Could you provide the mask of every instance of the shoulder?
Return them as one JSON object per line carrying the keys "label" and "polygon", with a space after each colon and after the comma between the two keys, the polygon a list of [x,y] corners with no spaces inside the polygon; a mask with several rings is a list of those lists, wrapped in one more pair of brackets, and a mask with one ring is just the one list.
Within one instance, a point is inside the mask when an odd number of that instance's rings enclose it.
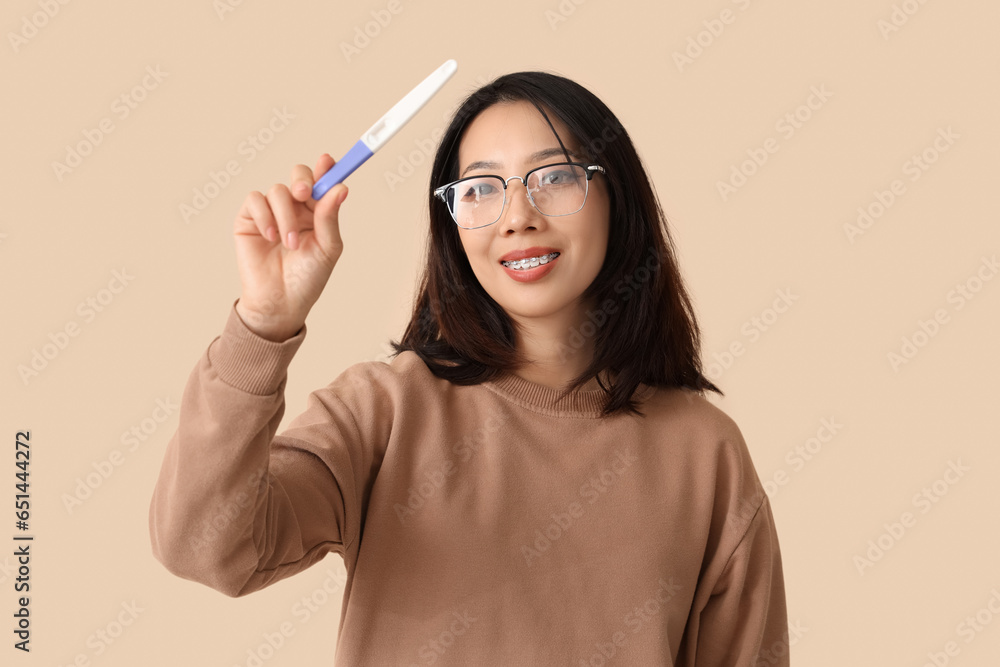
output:
{"label": "shoulder", "polygon": [[646,399],[643,409],[651,419],[649,428],[656,430],[659,446],[673,450],[669,458],[684,467],[688,475],[701,493],[710,493],[719,507],[726,507],[728,516],[726,522],[730,529],[738,531],[750,522],[766,498],[764,490],[754,465],[750,450],[738,425],[723,409],[710,402],[704,395],[685,389],[658,389]]}
{"label": "shoulder", "polygon": [[436,379],[422,359],[414,351],[406,350],[393,357],[382,360],[373,360],[355,363],[347,368],[342,374],[353,378],[357,377],[375,380],[383,384],[410,384],[429,383]]}
{"label": "shoulder", "polygon": [[389,402],[394,403],[411,402],[421,398],[425,401],[434,400],[450,390],[451,383],[435,376],[424,362],[415,352],[408,350],[386,360],[372,360],[355,363],[344,370],[327,388],[343,398],[359,395],[376,399],[381,403]]}
{"label": "shoulder", "polygon": [[440,405],[447,385],[434,376],[416,353],[405,352],[387,360],[371,360],[354,363],[346,368],[329,383],[310,392],[305,411],[293,421],[293,425],[312,425],[332,421],[354,429],[354,435],[361,440],[387,441],[391,432],[403,423],[410,424],[422,422],[428,414],[441,414]]}
{"label": "shoulder", "polygon": [[707,447],[714,442],[716,447],[746,449],[742,434],[736,422],[722,409],[714,404],[703,394],[692,390],[680,388],[655,388],[644,397],[641,408],[656,428],[663,428],[684,433],[687,438],[695,439]]}

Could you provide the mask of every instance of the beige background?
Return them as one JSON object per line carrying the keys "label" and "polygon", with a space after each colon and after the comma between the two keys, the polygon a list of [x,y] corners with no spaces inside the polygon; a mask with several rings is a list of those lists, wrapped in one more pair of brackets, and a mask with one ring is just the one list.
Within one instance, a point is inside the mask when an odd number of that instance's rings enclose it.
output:
{"label": "beige background", "polygon": [[[196,359],[220,331],[238,290],[231,222],[246,192],[286,180],[293,163],[312,164],[323,150],[339,157],[379,115],[442,61],[456,57],[460,71],[418,117],[353,176],[341,219],[345,253],[309,320],[310,334],[289,371],[286,422],[303,408],[307,394],[358,361],[385,358],[387,340],[403,333],[418,273],[426,227],[427,145],[463,96],[493,76],[522,69],[555,70],[591,88],[618,114],[641,151],[669,217],[705,333],[704,353],[727,397],[715,401],[739,423],[771,496],[782,543],[795,665],[921,665],[954,641],[947,664],[980,667],[1000,660],[1000,621],[986,604],[1000,610],[997,391],[1000,282],[990,264],[1000,253],[996,196],[998,129],[998,4],[852,0],[836,3],[748,0],[697,3],[527,2],[233,2],[137,3],[9,0],[3,11],[3,179],[0,236],[4,302],[2,426],[5,448],[0,536],[0,663],[21,665],[254,665],[254,653],[269,667],[333,663],[343,566],[335,556],[295,578],[238,601],[171,575],[150,556],[147,504],[177,412],[157,424],[157,401],[176,404]],[[32,653],[13,650],[13,439],[18,429],[31,429]],[[230,160],[241,170],[188,222],[180,211]],[[860,236],[844,229],[898,179],[896,199]],[[766,146],[773,152],[725,201],[717,184]],[[275,109],[295,116],[255,155],[239,147],[275,119]],[[85,132],[101,140],[70,173],[56,174],[70,147],[88,141]],[[111,464],[112,473],[77,506],[64,502],[89,475]],[[51,343],[46,367],[25,381],[18,370]],[[881,538],[891,549],[861,572],[857,561]],[[905,338],[920,345],[915,356],[894,368],[889,353],[902,354]],[[274,653],[258,650],[284,624],[289,633]],[[906,511],[914,518],[897,540],[887,531]],[[795,298],[784,313],[768,312],[781,290]],[[120,438],[132,427],[149,432],[131,450]],[[107,290],[116,270],[133,278],[117,294]],[[685,65],[674,58],[700,39],[705,46]],[[97,632],[117,633],[118,616],[132,623],[108,645]],[[804,120],[791,136],[781,119],[797,111]],[[978,612],[987,625],[970,633],[961,623]],[[931,338],[920,330],[940,309],[941,322]],[[913,172],[912,156],[925,153],[935,162]],[[143,97],[124,117],[120,96]],[[88,299],[105,299],[100,312],[78,307]],[[342,47],[356,39],[364,47],[346,56]],[[306,618],[302,598],[320,600]],[[842,425],[829,437],[823,419]],[[968,470],[945,476],[951,462]],[[935,502],[914,497],[927,487]],[[808,462],[794,452],[812,446]]]}

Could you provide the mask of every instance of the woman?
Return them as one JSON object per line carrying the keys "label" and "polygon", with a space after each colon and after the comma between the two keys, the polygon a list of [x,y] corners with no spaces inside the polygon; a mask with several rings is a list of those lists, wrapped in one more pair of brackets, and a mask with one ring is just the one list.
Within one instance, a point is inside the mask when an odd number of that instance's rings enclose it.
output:
{"label": "woman", "polygon": [[342,252],[338,213],[348,189],[339,184],[318,202],[311,199],[311,184],[334,163],[324,154],[313,169],[294,167],[290,183],[248,195],[234,225],[242,289],[221,335],[206,350],[184,390],[179,429],[170,441],[150,509],[153,552],[170,571],[237,597],[304,570],[333,550],[344,558],[347,574],[335,664],[574,665],[787,665],[786,612],[779,546],[770,508],[739,430],[702,392],[717,389],[701,374],[697,326],[654,192],[628,135],[606,105],[585,89],[562,77],[532,71],[504,76],[468,96],[443,137],[432,168],[431,243],[413,315],[391,361],[357,363],[310,397],[305,411],[277,438],[287,366],[306,335],[305,320]]}

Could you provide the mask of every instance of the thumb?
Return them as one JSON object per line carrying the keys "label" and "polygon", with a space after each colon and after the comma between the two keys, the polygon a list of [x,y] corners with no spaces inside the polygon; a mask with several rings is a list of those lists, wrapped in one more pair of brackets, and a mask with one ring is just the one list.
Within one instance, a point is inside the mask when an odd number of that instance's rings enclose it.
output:
{"label": "thumb", "polygon": [[313,225],[316,242],[326,255],[335,259],[339,257],[343,246],[339,226],[339,214],[340,208],[349,191],[346,185],[342,183],[335,186],[320,199],[315,208]]}

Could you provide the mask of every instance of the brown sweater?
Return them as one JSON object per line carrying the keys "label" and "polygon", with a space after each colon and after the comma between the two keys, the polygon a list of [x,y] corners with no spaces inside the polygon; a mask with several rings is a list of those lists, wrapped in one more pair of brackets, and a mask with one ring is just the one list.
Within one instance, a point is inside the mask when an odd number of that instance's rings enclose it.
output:
{"label": "brown sweater", "polygon": [[221,336],[213,340],[190,376],[182,398],[179,426],[169,443],[150,506],[152,552],[169,571],[236,597],[253,592],[316,564],[332,551],[343,557],[347,573],[336,656],[336,665],[670,665],[723,667],[788,664],[787,617],[779,547],[771,510],[740,432],[729,417],[697,393],[641,385],[635,395],[645,416],[599,417],[604,391],[580,391],[557,403],[555,390],[510,375],[465,388],[435,377],[415,353],[405,352],[388,362],[355,363],[326,387],[311,393],[305,410],[278,436],[287,369],[307,330],[280,344],[258,337],[244,325],[233,307]]}

